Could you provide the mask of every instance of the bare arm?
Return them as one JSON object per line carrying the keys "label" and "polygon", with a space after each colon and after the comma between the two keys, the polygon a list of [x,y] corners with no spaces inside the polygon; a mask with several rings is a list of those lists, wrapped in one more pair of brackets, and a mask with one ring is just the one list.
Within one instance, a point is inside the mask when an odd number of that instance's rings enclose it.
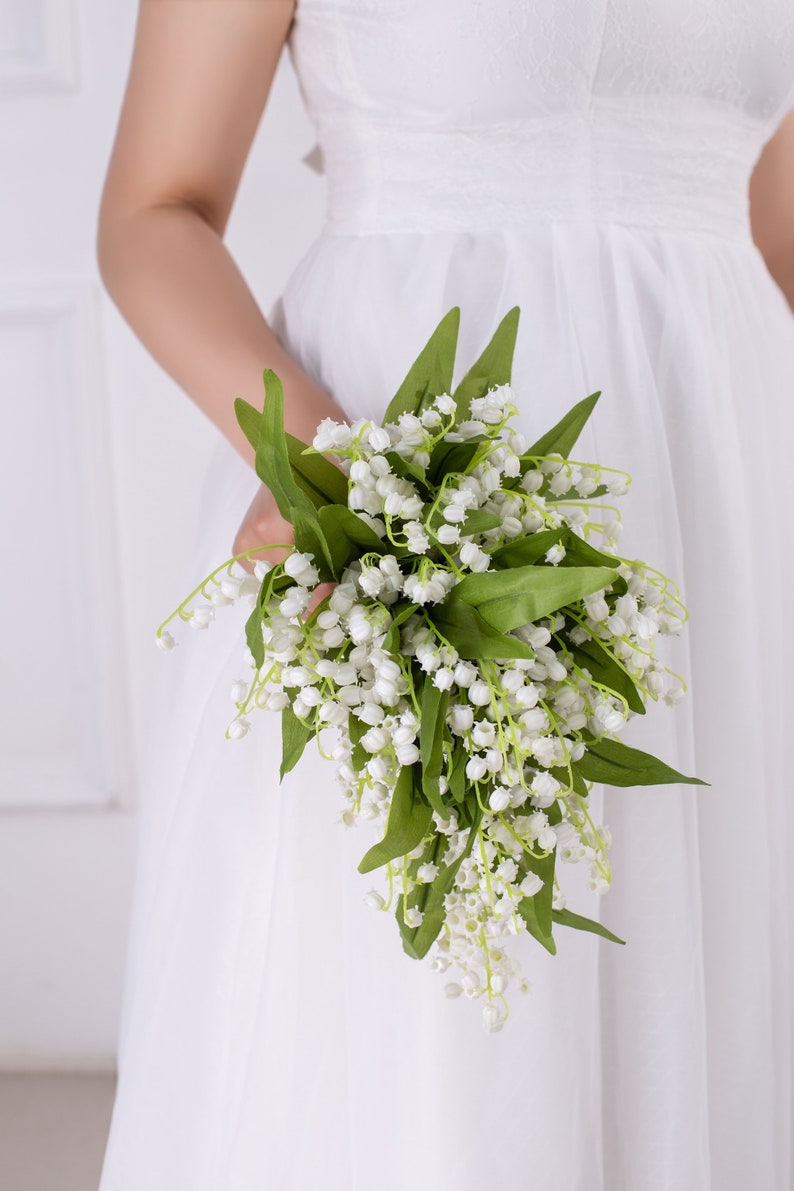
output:
{"label": "bare arm", "polygon": [[287,427],[298,436],[308,439],[323,416],[343,417],[340,410],[284,350],[264,318],[222,239],[243,169],[292,20],[295,0],[141,0],[129,79],[100,206],[97,245],[98,263],[108,292],[144,345],[250,463],[253,455],[236,422],[232,403],[238,395],[261,407],[263,367],[272,367],[284,381]]}
{"label": "bare arm", "polygon": [[764,257],[769,271],[782,290],[794,313],[794,107],[788,113],[764,148],[753,172],[750,183],[750,214],[753,239]]}

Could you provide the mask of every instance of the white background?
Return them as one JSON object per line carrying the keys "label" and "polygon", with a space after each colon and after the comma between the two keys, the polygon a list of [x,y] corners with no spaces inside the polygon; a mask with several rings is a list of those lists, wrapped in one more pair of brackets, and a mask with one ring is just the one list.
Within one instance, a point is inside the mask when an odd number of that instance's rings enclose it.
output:
{"label": "white background", "polygon": [[[217,433],[139,344],[102,290],[95,259],[96,215],[131,54],[136,12],[135,0],[2,0],[0,7],[0,379],[4,412],[0,451],[0,938],[0,1068],[111,1068],[114,1062],[136,844],[136,792],[155,670],[169,660],[154,647],[154,628],[182,598],[201,480]],[[265,313],[322,224],[324,180],[301,161],[315,141],[285,52],[246,170],[226,240]]]}

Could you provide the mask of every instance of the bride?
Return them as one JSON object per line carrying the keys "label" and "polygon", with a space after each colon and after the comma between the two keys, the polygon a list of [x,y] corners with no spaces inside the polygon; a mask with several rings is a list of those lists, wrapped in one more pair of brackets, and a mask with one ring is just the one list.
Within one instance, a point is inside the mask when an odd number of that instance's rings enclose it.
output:
{"label": "bride", "polygon": [[[470,1191],[490,1184],[548,1191],[785,1191],[792,1186],[792,793],[784,749],[793,713],[787,596],[794,588],[789,538],[794,435],[794,13],[789,0],[645,0],[200,0],[142,0],[127,90],[102,198],[97,251],[105,286],[141,341],[218,428],[218,448],[205,484],[201,533],[192,566],[198,580],[231,553],[289,537],[234,418],[235,396],[261,407],[263,367],[284,380],[287,430],[307,441],[322,418],[379,417],[428,334],[451,305],[461,305],[460,366],[474,360],[509,307],[522,307],[512,381],[526,432],[551,425],[573,402],[598,389],[604,394],[578,451],[633,473],[623,555],[645,555],[682,583],[691,618],[673,662],[692,687],[682,706],[632,723],[625,739],[709,780],[709,788],[593,792],[612,830],[615,879],[603,912],[626,948],[569,932],[553,959],[524,938],[521,960],[534,985],[499,1036],[486,1036],[467,1000],[445,1002],[438,976],[403,956],[395,933],[363,904],[358,841],[343,831],[328,768],[311,755],[278,786],[278,725],[264,716],[244,741],[226,742],[230,688],[243,666],[240,618],[220,616],[198,651],[189,642],[164,661],[141,801],[140,843],[119,1047],[119,1081],[100,1191]],[[324,227],[265,317],[222,241],[245,161],[284,47],[291,56],[326,162],[328,197]],[[582,885],[570,905],[595,917],[601,910]],[[262,227],[262,252],[279,228]]]}

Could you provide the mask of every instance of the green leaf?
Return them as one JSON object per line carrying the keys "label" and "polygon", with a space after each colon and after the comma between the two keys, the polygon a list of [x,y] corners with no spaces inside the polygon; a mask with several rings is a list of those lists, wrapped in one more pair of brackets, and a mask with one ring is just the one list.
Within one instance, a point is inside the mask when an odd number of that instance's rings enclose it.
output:
{"label": "green leaf", "polygon": [[426,614],[437,631],[464,659],[477,661],[482,658],[501,660],[520,658],[531,660],[536,656],[530,646],[514,637],[507,636],[497,631],[482,618],[476,608],[448,597],[443,603],[426,608]]}
{"label": "green leaf", "polygon": [[468,755],[461,742],[457,742],[454,747],[452,755],[452,764],[447,775],[450,792],[457,804],[463,803],[467,789],[467,780],[465,770],[468,759]]}
{"label": "green leaf", "polygon": [[[487,346],[459,383],[452,395],[460,415],[461,408],[467,412],[472,399],[483,396],[490,388],[510,382],[520,308],[516,305],[502,319]],[[434,447],[428,472],[434,484],[438,484],[445,474],[455,471],[465,472],[484,438],[479,437],[462,443],[440,442]],[[428,388],[426,405],[438,393],[451,391],[452,375],[450,371],[446,385],[442,388]],[[451,357],[454,363],[454,348]]]}
{"label": "green leaf", "polygon": [[[423,920],[419,927],[410,928],[404,922],[402,897],[398,898],[395,914],[403,941],[403,949],[411,958],[420,959],[424,957],[437,937],[443,923],[445,914],[444,899],[453,886],[455,877],[464,859],[468,857],[476,840],[481,812],[478,811],[472,824],[464,851],[451,864],[441,867],[433,882],[415,889],[409,899],[409,904],[414,905],[423,912]],[[446,839],[442,844],[446,852]]]}
{"label": "green leaf", "polygon": [[294,544],[299,551],[312,555],[321,577],[325,581],[335,577],[333,561],[329,546],[317,515],[317,511],[312,507],[311,515],[303,508],[292,508],[292,521],[294,532]]}
{"label": "green leaf", "polygon": [[590,932],[621,945],[625,945],[625,941],[610,931],[599,922],[564,909],[562,910],[552,910],[553,921],[558,924],[582,931]]}
{"label": "green leaf", "polygon": [[552,937],[552,908],[556,852],[555,848],[547,856],[538,858],[530,853],[525,853],[522,860],[528,871],[533,872],[543,880],[543,886],[532,898],[525,897],[518,904],[517,908],[525,922],[529,931],[545,948],[555,955],[556,949]]}
{"label": "green leaf", "polygon": [[258,669],[264,665],[264,645],[261,609],[258,602],[247,619],[245,627],[246,642],[253,656],[256,665]]}
{"label": "green leaf", "polygon": [[385,456],[394,474],[402,478],[407,478],[420,486],[420,494],[426,495],[425,472],[420,466],[404,458],[396,452],[390,450]]}
{"label": "green leaf", "polygon": [[258,670],[264,665],[263,610],[267,605],[273,593],[280,590],[284,582],[288,580],[281,566],[277,566],[271,569],[262,581],[257,597],[256,603],[246,622],[245,630],[246,640]]}
{"label": "green leaf", "polygon": [[604,645],[595,637],[572,648],[571,653],[577,665],[588,670],[595,681],[608,687],[625,698],[630,708],[639,714],[646,714],[646,707],[633,680],[624,667]]}
{"label": "green leaf", "polygon": [[485,349],[462,379],[452,395],[460,414],[461,409],[468,410],[471,400],[482,397],[489,389],[510,382],[511,378],[513,358],[520,312],[520,307],[514,306],[502,319]]}
{"label": "green leaf", "polygon": [[504,633],[548,615],[575,601],[608,585],[616,576],[614,571],[603,568],[567,568],[532,565],[512,568],[508,570],[467,575],[452,591],[442,606],[464,603],[476,608],[483,620],[497,630]]}
{"label": "green leaf", "polygon": [[580,434],[591,414],[600,395],[599,390],[576,404],[556,425],[534,443],[521,458],[526,460],[532,457],[560,454],[564,459],[568,457]]}
{"label": "green leaf", "polygon": [[565,532],[564,528],[541,531],[518,538],[498,548],[491,556],[493,563],[500,568],[513,568],[533,564],[543,557],[549,549],[563,539]]}
{"label": "green leaf", "polygon": [[357,717],[354,709],[349,716],[348,725],[348,731],[352,745],[351,764],[354,770],[359,771],[363,770],[370,756],[359,742],[368,730],[369,726]]}
{"label": "green leaf", "polygon": [[348,480],[344,473],[322,454],[312,452],[304,454],[308,446],[287,432],[285,435],[289,459],[296,482],[317,508],[330,504],[347,505],[348,493]]}
{"label": "green leaf", "polygon": [[308,742],[315,734],[312,728],[305,725],[294,713],[291,706],[287,705],[282,711],[282,760],[280,770],[280,778],[293,769],[301,757]]}
{"label": "green leaf", "polygon": [[460,532],[462,537],[483,533],[488,530],[500,527],[503,519],[498,515],[481,509],[476,509],[469,512],[460,527]]}
{"label": "green leaf", "polygon": [[421,692],[420,749],[423,792],[433,809],[446,821],[450,816],[450,809],[445,804],[441,795],[439,782],[443,765],[443,747],[446,712],[449,698],[448,691],[441,691],[432,683],[430,675],[425,675]]}
{"label": "green leaf", "polygon": [[368,850],[357,868],[359,872],[366,873],[378,868],[396,858],[404,856],[419,845],[430,827],[432,808],[425,802],[421,793],[421,775],[414,766],[405,766],[401,769],[393,794],[384,838]]}
{"label": "green leaf", "polygon": [[320,508],[317,515],[328,547],[335,578],[339,578],[347,565],[354,559],[365,553],[373,552],[381,555],[385,553],[387,547],[377,533],[351,510],[344,505],[330,504]]}
{"label": "green leaf", "polygon": [[529,933],[549,951],[552,955],[556,955],[556,944],[550,931],[544,930],[539,921],[536,903],[536,899],[544,891],[540,891],[535,897],[522,899],[518,904],[518,912],[524,921]]}
{"label": "green leaf", "polygon": [[277,375],[270,369],[265,369],[263,375],[265,387],[265,399],[260,422],[260,428],[255,461],[257,474],[273,495],[283,517],[293,524],[293,513],[296,508],[303,510],[312,518],[316,512],[311,501],[297,484],[292,473],[283,421],[284,406],[282,385]]}
{"label": "green leaf", "polygon": [[238,397],[234,402],[234,408],[237,420],[239,425],[253,449],[257,450],[261,420],[261,414],[253,405]]}
{"label": "green leaf", "polygon": [[[585,799],[589,796],[589,788],[582,775],[572,766],[570,775],[566,766],[550,767],[549,772],[557,779],[564,788],[568,788],[570,783],[575,792]],[[547,813],[551,817],[551,813],[556,810],[561,815],[558,803],[554,803]]]}
{"label": "green leaf", "polygon": [[332,564],[329,549],[320,525],[314,503],[295,480],[290,461],[283,421],[284,406],[282,385],[277,375],[271,369],[265,369],[263,375],[265,387],[265,400],[261,416],[255,463],[257,475],[271,492],[283,517],[293,526],[295,544],[298,550],[312,554],[323,578],[331,578]]}
{"label": "green leaf", "polygon": [[610,568],[617,568],[620,564],[620,560],[597,549],[574,532],[569,527],[563,530],[562,542],[565,547],[566,554],[559,565],[564,566],[602,566]]}
{"label": "green leaf", "polygon": [[392,621],[382,646],[383,651],[394,654],[401,652],[400,644],[401,640],[401,636],[399,631],[400,627],[413,613],[417,611],[418,605],[414,604],[409,604],[404,606],[393,616]]}
{"label": "green leaf", "polygon": [[455,306],[443,317],[409,370],[393,399],[389,404],[383,417],[383,424],[397,421],[400,414],[405,412],[418,413],[436,396],[449,391],[452,381],[460,318],[460,308]]}
{"label": "green leaf", "polygon": [[428,473],[433,485],[439,485],[446,474],[459,472],[464,474],[468,469],[481,444],[485,439],[483,435],[461,442],[448,442],[442,439],[432,450]]}
{"label": "green leaf", "polygon": [[587,781],[620,787],[677,783],[704,785],[710,784],[695,777],[685,776],[652,755],[610,739],[602,739],[588,743],[586,752],[576,764],[578,770]]}

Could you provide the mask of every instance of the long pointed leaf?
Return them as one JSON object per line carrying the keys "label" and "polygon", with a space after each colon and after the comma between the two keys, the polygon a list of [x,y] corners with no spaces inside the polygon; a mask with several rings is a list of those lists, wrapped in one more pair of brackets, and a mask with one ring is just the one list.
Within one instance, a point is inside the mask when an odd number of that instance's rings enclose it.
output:
{"label": "long pointed leaf", "polygon": [[[556,857],[556,850],[552,850],[548,855],[539,858],[527,852],[523,857],[522,862],[528,870],[541,878],[544,883],[542,888],[530,898],[525,897],[518,904],[518,910],[531,932],[554,954],[554,947],[548,947],[544,939],[551,939],[552,931],[552,911],[554,876]],[[537,934],[532,927],[537,927]]]}
{"label": "long pointed leaf", "polygon": [[292,707],[288,705],[282,710],[282,761],[280,769],[280,778],[293,769],[301,757],[309,740],[314,736],[313,730],[307,726],[294,714]]}
{"label": "long pointed leaf", "polygon": [[296,482],[317,508],[327,504],[339,504],[347,506],[348,484],[346,475],[322,454],[313,452],[304,455],[307,445],[287,432],[285,436],[289,460]]}
{"label": "long pointed leaf", "polygon": [[464,859],[468,857],[476,840],[481,814],[479,810],[472,824],[464,851],[451,863],[441,868],[433,882],[412,892],[408,902],[423,911],[423,920],[419,927],[411,928],[406,925],[403,914],[402,898],[397,899],[396,916],[403,942],[403,949],[411,958],[420,959],[424,957],[440,931],[445,915],[444,898],[451,889],[456,875]]}
{"label": "long pointed leaf", "polygon": [[429,399],[449,391],[452,381],[460,318],[460,308],[455,306],[443,317],[412,365],[395,395],[389,404],[383,418],[383,423],[395,422],[402,412],[418,413]]}
{"label": "long pointed leaf", "polygon": [[457,405],[459,417],[462,411],[468,411],[471,400],[482,397],[490,388],[509,383],[511,379],[513,358],[520,312],[520,307],[514,306],[501,320],[488,344],[477,360],[466,373],[452,395]]}
{"label": "long pointed leaf", "polygon": [[481,618],[500,633],[505,633],[545,616],[610,584],[617,576],[615,571],[605,568],[568,568],[530,565],[506,570],[468,575],[454,588],[444,603],[457,612],[460,604],[467,604],[476,608]]}
{"label": "long pointed leaf", "polygon": [[511,568],[533,564],[543,557],[550,548],[562,540],[565,532],[564,528],[541,531],[518,538],[500,547],[491,554],[492,561],[498,568]]}
{"label": "long pointed leaf", "polygon": [[522,458],[559,454],[564,458],[568,457],[580,434],[591,414],[600,395],[599,390],[578,403],[553,427],[530,447]]}
{"label": "long pointed leaf", "polygon": [[439,780],[442,772],[443,756],[443,732],[449,696],[447,691],[442,691],[433,684],[430,675],[425,675],[421,693],[420,748],[423,792],[433,808],[444,820],[449,819],[450,810],[441,797]]}
{"label": "long pointed leaf", "polygon": [[386,548],[377,533],[351,510],[340,504],[328,504],[318,510],[319,521],[330,553],[335,577],[339,578],[347,565],[354,559],[367,552],[374,552],[380,555],[384,553]]}
{"label": "long pointed leaf", "polygon": [[619,559],[596,548],[569,528],[563,530],[562,541],[567,551],[560,565],[565,566],[601,566],[616,568],[621,564]]}
{"label": "long pointed leaf", "polygon": [[452,603],[449,599],[427,610],[428,615],[438,632],[465,660],[477,660],[485,658],[494,660],[521,659],[532,660],[535,655],[531,647],[517,638],[508,636],[496,630],[481,617],[476,609],[462,602]]}
{"label": "long pointed leaf", "polygon": [[310,519],[317,520],[314,506],[309,498],[296,483],[290,462],[283,419],[284,411],[283,389],[279,377],[270,369],[265,369],[263,375],[265,394],[255,461],[257,475],[272,493],[283,517],[292,523],[294,510],[303,510]]}
{"label": "long pointed leaf", "polygon": [[596,638],[591,638],[572,649],[573,657],[577,665],[588,670],[595,681],[604,685],[623,696],[632,710],[639,714],[646,714],[646,708],[636,685],[624,667],[604,645]]}
{"label": "long pointed leaf", "polygon": [[710,785],[701,779],[683,775],[652,755],[626,745],[619,741],[607,739],[589,742],[586,751],[575,766],[587,781],[620,787],[677,783],[700,785]]}
{"label": "long pointed leaf", "polygon": [[291,517],[294,530],[294,544],[299,551],[312,555],[322,578],[325,581],[335,577],[333,561],[330,549],[315,509],[312,505],[310,514],[303,508],[293,507]]}
{"label": "long pointed leaf", "polygon": [[393,794],[384,838],[368,850],[358,866],[358,872],[366,873],[378,868],[392,860],[405,855],[417,847],[426,834],[430,824],[432,812],[431,807],[424,801],[419,788],[421,780],[413,766],[406,766],[401,769]]}
{"label": "long pointed leaf", "polygon": [[238,398],[233,402],[237,421],[250,444],[255,452],[258,444],[261,420],[261,412],[245,400]]}
{"label": "long pointed leaf", "polygon": [[625,946],[625,941],[610,931],[599,922],[564,909],[562,910],[552,910],[553,921],[557,924],[567,926],[571,928],[596,934],[610,941],[620,944]]}

